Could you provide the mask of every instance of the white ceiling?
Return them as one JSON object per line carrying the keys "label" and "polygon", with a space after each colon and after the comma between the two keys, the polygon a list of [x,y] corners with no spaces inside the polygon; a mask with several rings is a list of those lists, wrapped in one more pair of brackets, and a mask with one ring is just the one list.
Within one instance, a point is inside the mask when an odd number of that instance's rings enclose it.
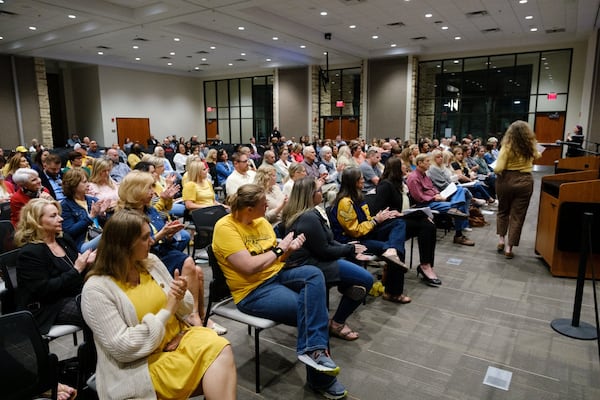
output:
{"label": "white ceiling", "polygon": [[[599,0],[530,0],[523,5],[517,0],[161,0],[0,0],[0,53],[113,66],[165,73],[203,77],[263,70],[268,74],[273,67],[325,64],[324,52],[328,52],[330,65],[357,64],[360,60],[403,54],[431,54],[523,45],[569,42],[586,39],[599,25]],[[483,10],[485,15],[466,16]],[[324,33],[331,33],[331,40],[325,39]],[[322,10],[329,14],[321,17]]]}

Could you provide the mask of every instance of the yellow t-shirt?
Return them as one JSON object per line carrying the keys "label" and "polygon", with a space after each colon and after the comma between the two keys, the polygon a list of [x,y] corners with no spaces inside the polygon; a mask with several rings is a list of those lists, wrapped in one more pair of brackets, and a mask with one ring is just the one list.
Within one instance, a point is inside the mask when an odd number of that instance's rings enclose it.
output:
{"label": "yellow t-shirt", "polygon": [[249,225],[241,224],[230,214],[219,220],[215,226],[212,245],[217,260],[223,271],[235,303],[239,303],[243,299],[258,286],[276,274],[283,268],[284,264],[278,259],[270,266],[261,272],[251,275],[246,275],[239,272],[227,261],[227,257],[242,250],[248,250],[253,256],[269,251],[277,245],[275,233],[270,223],[263,217],[256,219]]}
{"label": "yellow t-shirt", "polygon": [[183,201],[192,201],[197,204],[203,206],[211,206],[215,204],[215,194],[211,183],[206,179],[202,183],[190,182],[185,183],[183,187],[182,193],[182,197]]}

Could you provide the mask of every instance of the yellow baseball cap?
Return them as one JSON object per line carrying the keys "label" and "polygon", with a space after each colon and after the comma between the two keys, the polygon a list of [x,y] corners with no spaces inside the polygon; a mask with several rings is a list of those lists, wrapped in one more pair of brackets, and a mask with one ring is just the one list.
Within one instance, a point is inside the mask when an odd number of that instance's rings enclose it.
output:
{"label": "yellow baseball cap", "polygon": [[16,147],[15,152],[26,153],[28,152],[27,148],[22,145],[20,145]]}

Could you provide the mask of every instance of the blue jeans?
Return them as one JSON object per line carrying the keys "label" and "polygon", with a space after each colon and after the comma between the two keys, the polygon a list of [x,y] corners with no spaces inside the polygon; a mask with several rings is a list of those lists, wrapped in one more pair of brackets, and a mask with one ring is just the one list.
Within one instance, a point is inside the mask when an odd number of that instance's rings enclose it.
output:
{"label": "blue jeans", "polygon": [[[373,277],[367,270],[353,263],[346,260],[341,259],[337,261],[339,268],[340,283],[338,285],[338,289],[342,294],[348,288],[354,285],[365,287],[367,293],[369,292],[373,284]],[[362,300],[353,300],[344,295],[343,294],[338,307],[333,317],[333,320],[338,323],[343,324],[356,308],[361,304]]]}
{"label": "blue jeans", "polygon": [[278,274],[261,284],[237,304],[239,310],[248,314],[273,320],[284,324],[298,327],[297,346],[297,354],[299,355],[319,349],[323,350],[328,348],[328,312],[326,304],[326,290],[324,277],[320,269],[310,264],[298,267],[281,270]]}
{"label": "blue jeans", "polygon": [[367,251],[376,255],[380,255],[390,248],[396,248],[399,258],[404,259],[405,250],[406,230],[405,220],[399,218],[387,220],[378,225],[370,232],[366,235],[360,238],[360,242],[367,247]]}
{"label": "blue jeans", "polygon": [[473,196],[477,198],[486,200],[486,201],[492,197],[490,194],[480,182],[476,182],[474,186],[470,187],[469,189]]}
{"label": "blue jeans", "polygon": [[[470,199],[471,197],[469,192],[462,186],[457,186],[457,190],[448,200],[443,202],[439,201],[433,201],[424,205],[442,213],[447,213],[452,208],[456,208],[466,214],[469,215]],[[454,221],[456,235],[462,235],[462,230],[469,226],[468,218],[455,218]]]}
{"label": "blue jeans", "polygon": [[96,250],[98,246],[100,240],[102,236],[102,233],[95,238],[89,241],[83,242],[79,250],[80,253],[82,253],[89,249],[92,250]]}

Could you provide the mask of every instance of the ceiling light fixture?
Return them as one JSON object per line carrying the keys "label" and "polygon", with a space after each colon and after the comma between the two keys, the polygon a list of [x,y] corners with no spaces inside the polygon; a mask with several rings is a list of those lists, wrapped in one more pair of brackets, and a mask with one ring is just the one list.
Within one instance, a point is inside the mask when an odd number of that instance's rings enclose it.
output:
{"label": "ceiling light fixture", "polygon": [[461,36],[455,36],[454,39],[457,40],[461,40],[462,39]]}
{"label": "ceiling light fixture", "polygon": [[97,53],[98,55],[102,55],[105,54],[101,51],[98,51]]}
{"label": "ceiling light fixture", "polygon": [[139,46],[135,45],[133,45],[132,48],[135,49],[139,49]]}
{"label": "ceiling light fixture", "polygon": [[201,58],[201,62],[202,60],[203,62],[208,60],[206,59],[208,58]]}
{"label": "ceiling light fixture", "polygon": [[200,67],[196,66],[195,68],[194,66],[194,70],[200,70]]}
{"label": "ceiling light fixture", "polygon": [[537,32],[538,30],[538,28],[534,27],[529,29],[531,30],[529,31],[533,32]]}
{"label": "ceiling light fixture", "polygon": [[233,66],[233,63],[228,63],[228,66]]}
{"label": "ceiling light fixture", "polygon": [[136,57],[135,59],[136,61],[140,61],[142,59],[140,57]]}
{"label": "ceiling light fixture", "polygon": [[520,0],[519,3],[520,4],[525,4],[529,1],[527,0]]}
{"label": "ceiling light fixture", "polygon": [[425,14],[426,19],[427,18],[430,18],[434,15],[430,13],[426,13],[428,14]]}
{"label": "ceiling light fixture", "polygon": [[394,43],[389,46],[393,48],[397,46],[398,45]]}
{"label": "ceiling light fixture", "polygon": [[266,60],[265,61],[269,62],[273,59],[270,58],[266,58]]}
{"label": "ceiling light fixture", "polygon": [[530,20],[533,19],[533,16],[529,15],[525,17],[526,20]]}
{"label": "ceiling light fixture", "polygon": [[246,56],[246,53],[243,52],[239,54],[242,56]]}
{"label": "ceiling light fixture", "polygon": [[30,30],[34,31],[38,28],[34,26],[29,26],[29,30]]}
{"label": "ceiling light fixture", "polygon": [[217,48],[214,46],[210,46],[211,51],[212,50],[215,50]]}
{"label": "ceiling light fixture", "polygon": [[307,48],[306,47],[306,45],[300,45],[299,47],[303,49]]}
{"label": "ceiling light fixture", "polygon": [[276,36],[275,36],[271,39],[275,41],[279,40],[280,39]]}
{"label": "ceiling light fixture", "polygon": [[374,35],[373,34],[372,39],[377,39],[380,37],[378,35]]}
{"label": "ceiling light fixture", "polygon": [[450,28],[447,26],[442,26],[441,29],[443,30],[447,30]]}
{"label": "ceiling light fixture", "polygon": [[172,56],[176,55],[175,54],[175,52],[170,52],[169,54]]}
{"label": "ceiling light fixture", "polygon": [[69,19],[75,19],[77,18],[76,15],[70,14],[68,16]]}
{"label": "ceiling light fixture", "polygon": [[323,55],[327,55],[329,53],[325,51],[324,53],[323,51]]}
{"label": "ceiling light fixture", "polygon": [[168,66],[172,66],[174,64],[172,62],[168,62],[167,64]]}
{"label": "ceiling light fixture", "polygon": [[179,37],[175,37],[172,39],[176,42],[179,42],[181,39]]}
{"label": "ceiling light fixture", "polygon": [[239,25],[238,30],[242,31],[246,29],[244,28],[246,27],[240,26]]}
{"label": "ceiling light fixture", "polygon": [[327,16],[328,14],[328,12],[326,11],[321,11],[320,14],[322,16]]}
{"label": "ceiling light fixture", "polygon": [[354,29],[358,26],[354,25],[349,25],[350,30],[351,29]]}

